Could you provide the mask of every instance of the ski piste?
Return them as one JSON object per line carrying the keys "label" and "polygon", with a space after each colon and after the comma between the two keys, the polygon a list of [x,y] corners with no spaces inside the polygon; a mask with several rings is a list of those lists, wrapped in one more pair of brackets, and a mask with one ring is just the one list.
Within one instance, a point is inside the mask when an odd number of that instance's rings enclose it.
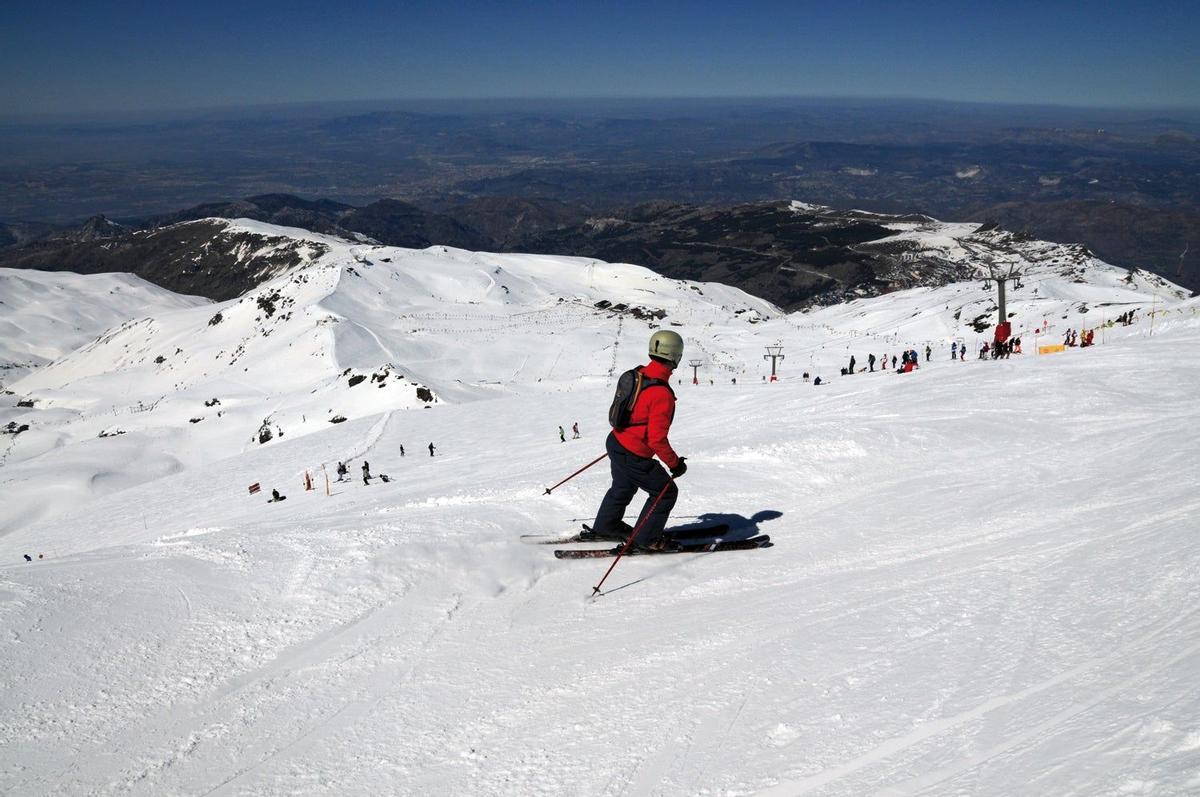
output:
{"label": "ski piste", "polygon": [[[573,534],[563,535],[528,534],[520,536],[521,541],[526,544],[549,545],[601,542],[609,542],[620,543],[624,540],[607,540],[583,537],[584,531]],[[723,523],[693,528],[668,529],[664,534],[673,539],[701,539],[715,537],[727,532],[729,528],[728,524]],[[585,523],[583,527],[587,532],[591,530]]]}
{"label": "ski piste", "polygon": [[[756,549],[770,545],[770,535],[761,535],[744,540],[715,541],[685,544],[680,549],[659,551],[633,550],[625,552],[625,556],[651,556],[690,553],[700,553]],[[615,557],[621,545],[614,548],[582,550],[578,549],[561,549],[553,551],[557,559],[582,559]]]}

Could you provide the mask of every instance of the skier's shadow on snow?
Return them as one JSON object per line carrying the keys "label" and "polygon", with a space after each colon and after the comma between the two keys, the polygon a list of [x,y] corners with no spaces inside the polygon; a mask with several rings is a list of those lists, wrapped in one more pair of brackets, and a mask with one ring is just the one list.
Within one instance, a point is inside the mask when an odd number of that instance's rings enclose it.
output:
{"label": "skier's shadow on snow", "polygon": [[694,520],[685,525],[672,527],[671,531],[678,532],[684,532],[694,529],[723,524],[728,526],[728,530],[719,535],[722,539],[734,541],[747,539],[766,533],[761,529],[760,524],[779,518],[784,514],[776,510],[762,510],[749,517],[737,514],[727,513],[707,513],[695,516]]}
{"label": "skier's shadow on snow", "polygon": [[[671,531],[685,531],[690,529],[707,527],[719,524],[725,524],[730,528],[719,534],[721,539],[733,541],[748,539],[764,533],[759,524],[782,517],[783,513],[775,510],[762,510],[749,517],[728,513],[708,513],[695,516],[692,522],[682,526],[672,527]],[[654,573],[634,580],[597,594],[593,598],[606,596],[642,583],[684,566],[688,563],[680,561],[659,569]],[[701,552],[700,556],[708,555]]]}

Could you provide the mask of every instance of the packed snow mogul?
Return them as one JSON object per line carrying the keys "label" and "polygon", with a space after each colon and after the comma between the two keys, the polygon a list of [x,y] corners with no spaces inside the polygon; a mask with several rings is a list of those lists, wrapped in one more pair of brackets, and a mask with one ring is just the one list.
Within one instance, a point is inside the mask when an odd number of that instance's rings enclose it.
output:
{"label": "packed snow mogul", "polygon": [[[649,493],[637,522],[638,534],[631,547],[646,550],[665,550],[672,544],[662,535],[679,492],[673,482],[687,471],[686,461],[672,449],[668,436],[675,410],[675,396],[669,384],[670,375],[682,360],[683,339],[673,331],[660,329],[649,340],[650,363],[621,374],[609,415],[613,430],[606,439],[606,448],[611,467],[612,483],[601,504],[593,528],[595,538],[625,541],[634,529],[621,520],[629,504],[640,489]],[[657,456],[670,470],[670,474],[653,458]]]}

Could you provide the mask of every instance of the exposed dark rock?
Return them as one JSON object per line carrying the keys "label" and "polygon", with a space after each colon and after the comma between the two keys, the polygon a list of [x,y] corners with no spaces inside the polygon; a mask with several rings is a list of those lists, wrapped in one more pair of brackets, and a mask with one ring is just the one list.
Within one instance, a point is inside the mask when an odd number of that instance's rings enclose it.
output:
{"label": "exposed dark rock", "polygon": [[[179,293],[203,296],[217,300],[236,298],[261,282],[305,261],[306,256],[321,252],[321,245],[284,237],[268,237],[245,231],[231,230],[224,221],[190,222],[154,230],[133,232],[116,238],[82,242],[58,240],[41,241],[19,249],[0,251],[0,266],[86,273],[129,272]],[[269,250],[252,258],[246,252],[259,252],[265,248]]]}

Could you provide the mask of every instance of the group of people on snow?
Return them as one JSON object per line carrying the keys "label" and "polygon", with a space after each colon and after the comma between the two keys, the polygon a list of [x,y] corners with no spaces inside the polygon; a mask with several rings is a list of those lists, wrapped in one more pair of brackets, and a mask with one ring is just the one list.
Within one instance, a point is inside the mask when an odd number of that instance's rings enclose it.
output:
{"label": "group of people on snow", "polygon": [[1070,347],[1087,347],[1094,344],[1094,329],[1088,330],[1078,330],[1068,329],[1065,334],[1064,341],[1064,345]]}
{"label": "group of people on snow", "polygon": [[[379,474],[375,476],[371,474],[369,462],[364,460],[361,467],[362,473],[362,477],[364,485],[369,485],[372,478],[377,478],[386,483],[391,481],[391,477],[386,474]],[[349,481],[349,468],[346,461],[338,461],[336,468],[337,477],[334,482],[345,482]],[[427,446],[431,457],[435,456],[436,447],[432,441]],[[401,457],[405,457],[405,450],[403,444],[399,444],[399,452]]]}
{"label": "group of people on snow", "polygon": [[991,346],[986,342],[983,343],[980,350],[979,359],[987,359],[989,355],[993,359],[1006,359],[1014,353],[1021,354],[1021,339],[1019,337],[1001,341],[995,341]]}
{"label": "group of people on snow", "polygon": [[[580,434],[578,421],[572,425],[573,439],[579,439],[581,435]],[[560,442],[566,442],[565,431],[563,426],[559,425],[558,430],[560,438]]]}
{"label": "group of people on snow", "polygon": [[[903,350],[899,355],[893,354],[890,359],[892,369],[899,373],[906,373],[918,367],[919,361],[919,355],[916,349]],[[885,353],[877,360],[875,353],[868,353],[868,367],[865,372],[876,372],[876,362],[880,364],[880,372],[886,372],[889,368],[889,356]],[[857,359],[852,355],[846,368],[841,368],[841,376],[850,375],[856,373]],[[931,360],[932,348],[927,345],[925,351],[927,361]]]}

